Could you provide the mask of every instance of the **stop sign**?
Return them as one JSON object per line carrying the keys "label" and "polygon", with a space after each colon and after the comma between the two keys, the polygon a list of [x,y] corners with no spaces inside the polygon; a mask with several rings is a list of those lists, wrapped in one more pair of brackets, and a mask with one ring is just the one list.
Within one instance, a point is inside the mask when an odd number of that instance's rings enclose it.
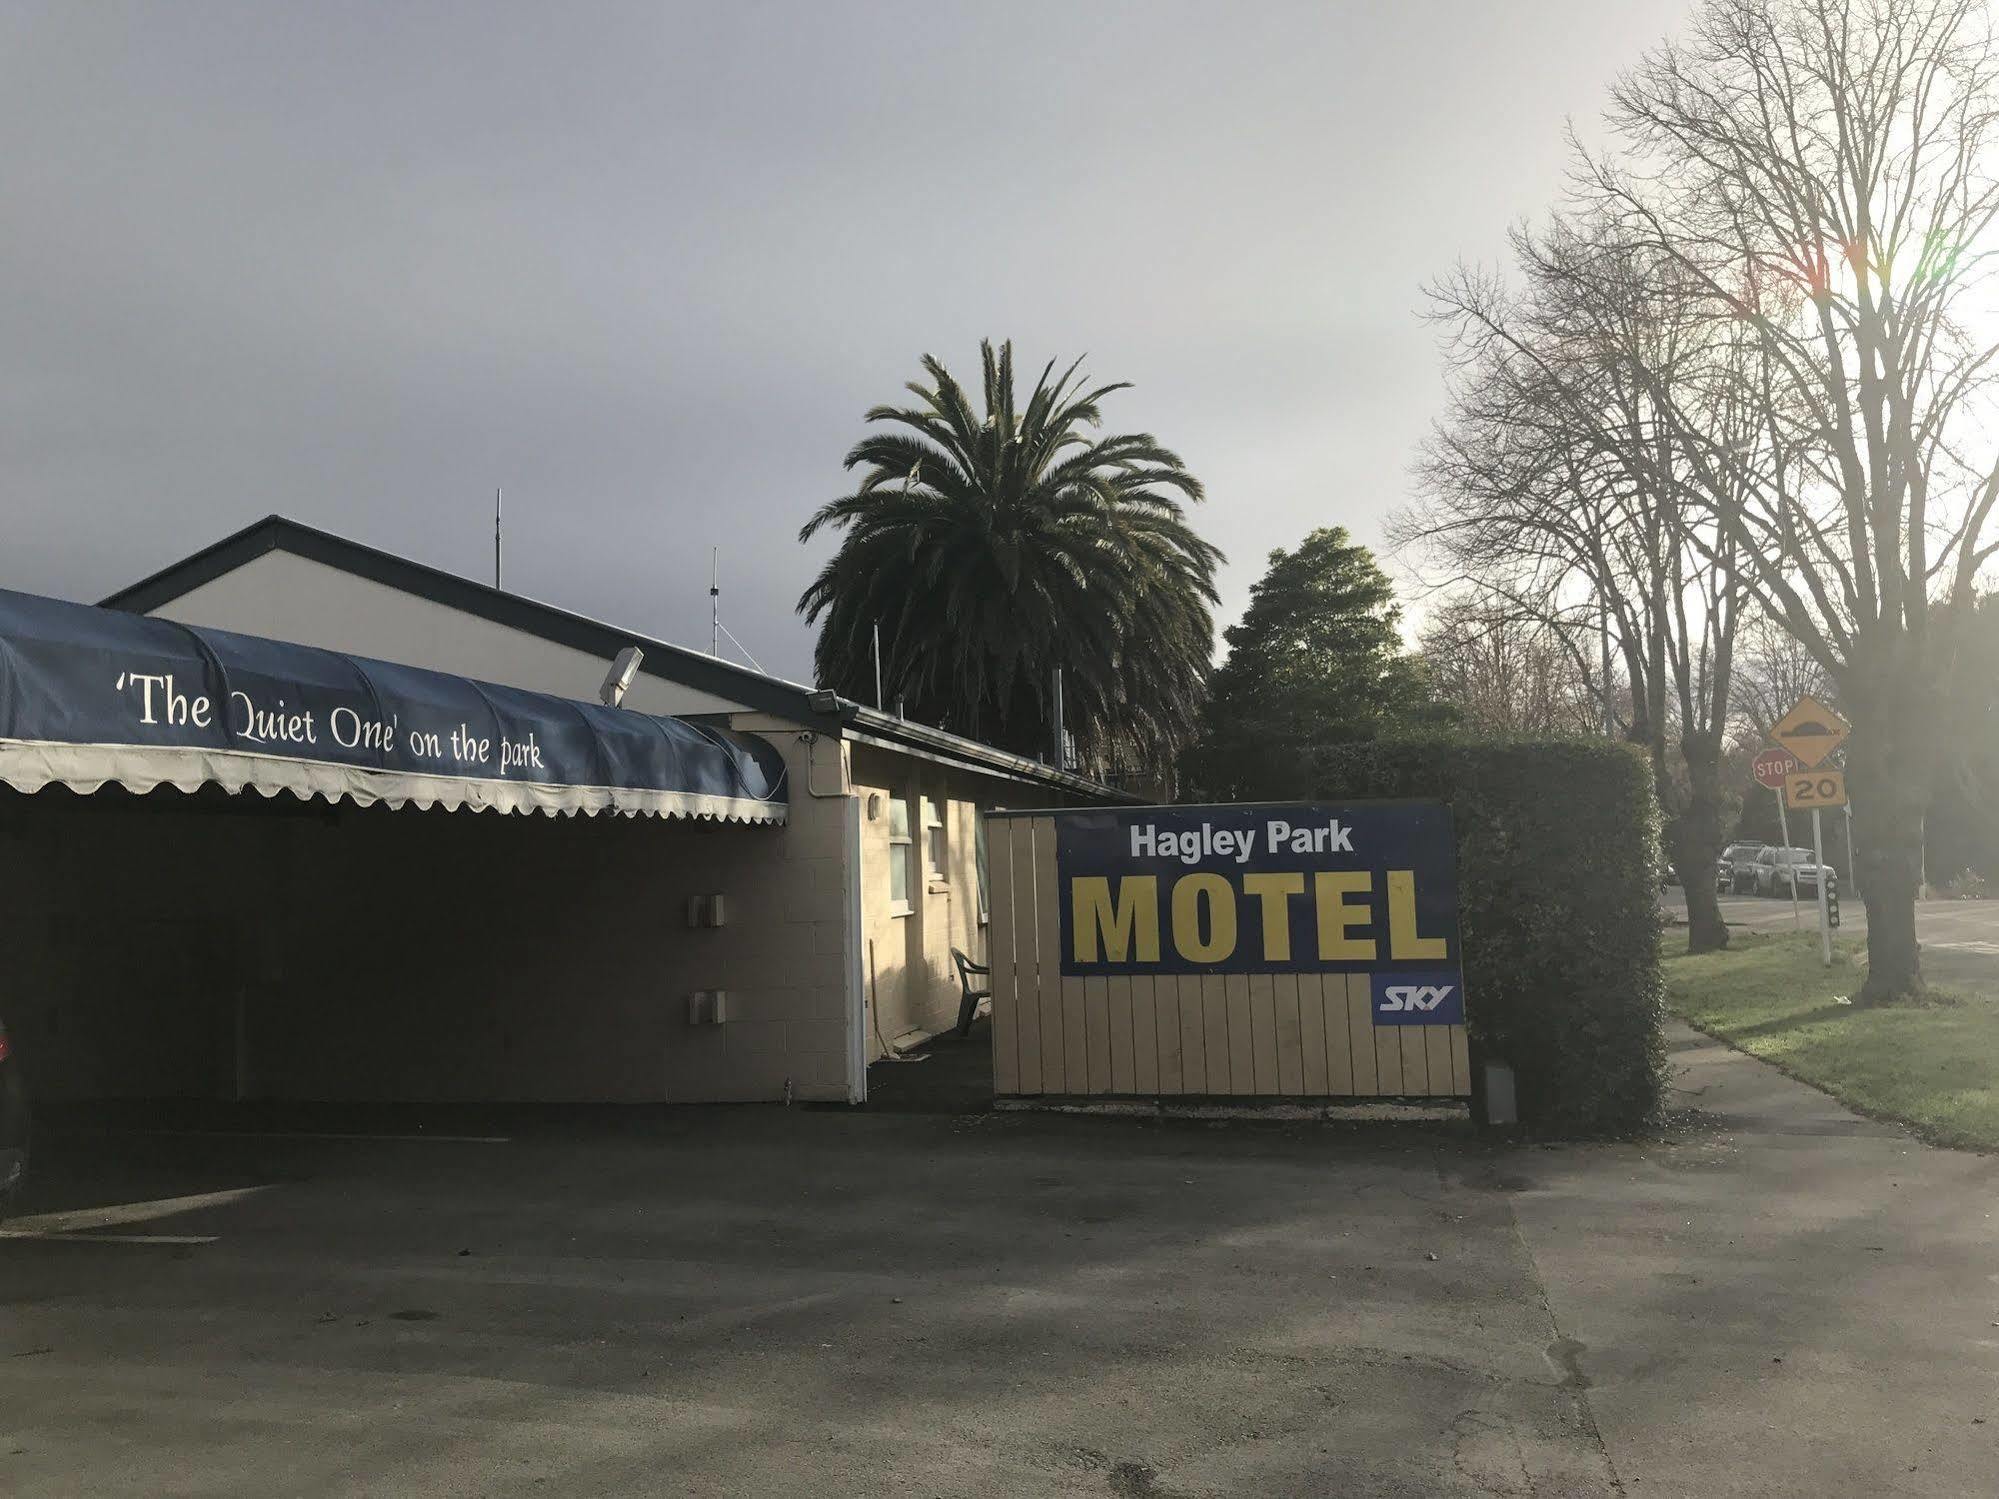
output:
{"label": "stop sign", "polygon": [[1763,749],[1753,758],[1752,769],[1755,780],[1762,786],[1772,789],[1782,789],[1785,776],[1798,772],[1804,768],[1796,756],[1782,748],[1772,747]]}

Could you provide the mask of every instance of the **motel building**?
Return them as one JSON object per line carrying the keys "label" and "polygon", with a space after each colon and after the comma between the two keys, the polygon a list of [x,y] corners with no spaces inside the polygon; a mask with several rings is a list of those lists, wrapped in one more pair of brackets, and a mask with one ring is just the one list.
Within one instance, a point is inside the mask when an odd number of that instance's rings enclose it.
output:
{"label": "motel building", "polygon": [[[0,591],[0,900],[8,914],[10,976],[0,1009],[43,1099],[696,1102],[866,1099],[868,1062],[951,1027],[961,1002],[952,949],[984,962],[987,946],[985,810],[1118,806],[1136,799],[1056,768],[417,563],[275,516],[252,525],[92,606]],[[618,707],[598,703],[599,684],[631,647],[643,652]]]}

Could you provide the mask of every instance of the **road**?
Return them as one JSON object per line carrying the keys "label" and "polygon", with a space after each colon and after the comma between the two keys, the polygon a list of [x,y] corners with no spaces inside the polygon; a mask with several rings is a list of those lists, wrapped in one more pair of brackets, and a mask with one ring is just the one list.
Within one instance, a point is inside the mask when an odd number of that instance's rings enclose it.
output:
{"label": "road", "polygon": [[[1917,928],[1926,974],[1932,982],[1967,987],[1999,994],[1999,901],[1925,900],[1917,904]],[[1799,899],[1794,929],[1793,906],[1788,898],[1724,897],[1721,902],[1724,919],[1731,926],[1759,932],[1816,931],[1816,905],[1810,898]],[[1842,936],[1864,936],[1867,929],[1865,906],[1859,899],[1847,896],[1841,900]],[[1662,893],[1661,907],[1675,923],[1685,923],[1684,893],[1675,886]]]}

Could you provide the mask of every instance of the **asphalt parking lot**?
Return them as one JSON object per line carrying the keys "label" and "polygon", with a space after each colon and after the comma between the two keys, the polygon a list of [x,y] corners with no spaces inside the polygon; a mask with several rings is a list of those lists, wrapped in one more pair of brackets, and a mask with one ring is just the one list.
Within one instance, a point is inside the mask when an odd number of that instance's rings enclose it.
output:
{"label": "asphalt parking lot", "polygon": [[695,1109],[609,1120],[502,1117],[413,1138],[320,1137],[107,1131],[48,1138],[31,1198],[0,1240],[0,1491],[13,1495],[1229,1495],[1951,1494],[1987,1492],[1999,1451],[1999,1295],[1992,1277],[1998,1160],[1934,1150],[1682,1031],[1680,1114],[1669,1139],[1622,1145],[1491,1147],[1456,1126],[1253,1125],[1038,1115]]}

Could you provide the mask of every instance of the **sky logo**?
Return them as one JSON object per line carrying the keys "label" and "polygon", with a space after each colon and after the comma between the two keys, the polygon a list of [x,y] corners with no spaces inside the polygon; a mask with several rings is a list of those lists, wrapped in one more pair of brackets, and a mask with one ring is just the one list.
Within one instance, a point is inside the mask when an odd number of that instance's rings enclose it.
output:
{"label": "sky logo", "polygon": [[1464,1022],[1463,984],[1461,974],[1455,970],[1411,972],[1407,971],[1376,972],[1371,977],[1372,1018],[1375,1025],[1408,1025],[1459,1024]]}

